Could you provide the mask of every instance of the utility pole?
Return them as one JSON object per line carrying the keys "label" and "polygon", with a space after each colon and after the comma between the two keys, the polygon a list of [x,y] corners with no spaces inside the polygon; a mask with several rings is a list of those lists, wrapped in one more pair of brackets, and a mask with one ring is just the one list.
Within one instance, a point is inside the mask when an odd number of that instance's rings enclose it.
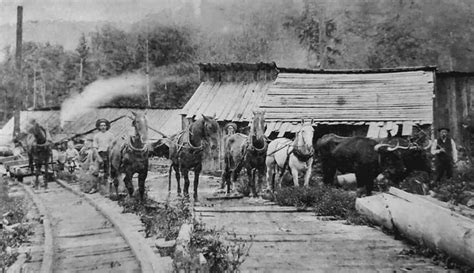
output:
{"label": "utility pole", "polygon": [[147,33],[146,44],[146,71],[147,89],[147,99],[148,107],[151,108],[150,95],[150,85],[149,68],[149,42],[148,35]]}
{"label": "utility pole", "polygon": [[14,117],[14,122],[13,139],[19,134],[20,130],[20,113],[22,106],[23,92],[21,64],[22,60],[22,28],[23,10],[23,6],[17,6],[17,18],[16,41],[16,50],[15,59],[17,74],[17,92],[15,104]]}

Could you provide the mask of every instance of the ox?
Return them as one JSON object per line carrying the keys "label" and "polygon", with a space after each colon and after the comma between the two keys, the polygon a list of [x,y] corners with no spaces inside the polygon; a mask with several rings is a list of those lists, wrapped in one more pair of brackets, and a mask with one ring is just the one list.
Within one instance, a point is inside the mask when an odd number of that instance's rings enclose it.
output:
{"label": "ox", "polygon": [[374,181],[377,176],[381,174],[378,179],[386,178],[396,185],[414,170],[426,171],[430,176],[431,172],[431,166],[427,153],[423,148],[409,142],[409,141],[399,137],[390,137],[384,140],[379,143],[375,140],[364,137],[341,137],[334,134],[326,134],[317,141],[316,147],[319,153],[322,166],[324,183],[329,185],[333,184],[335,174],[337,170],[343,173],[355,173],[359,195],[364,187],[367,195],[370,195],[374,186]]}

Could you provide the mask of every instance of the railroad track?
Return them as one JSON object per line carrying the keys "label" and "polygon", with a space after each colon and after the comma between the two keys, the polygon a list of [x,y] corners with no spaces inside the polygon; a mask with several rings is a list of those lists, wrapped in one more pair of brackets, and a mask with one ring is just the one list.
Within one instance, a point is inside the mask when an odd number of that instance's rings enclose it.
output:
{"label": "railroad track", "polygon": [[[138,216],[131,214],[121,214],[122,209],[116,203],[97,194],[91,195],[86,195],[80,192],[74,187],[62,181],[55,183],[48,183],[49,190],[40,189],[35,191],[29,186],[23,185],[24,189],[33,200],[43,218],[44,232],[44,244],[41,265],[31,265],[31,268],[41,268],[40,272],[168,272],[170,268],[170,257],[160,257],[152,248],[153,241],[145,239],[138,231],[143,228]],[[23,272],[28,272],[28,264],[25,264]]]}

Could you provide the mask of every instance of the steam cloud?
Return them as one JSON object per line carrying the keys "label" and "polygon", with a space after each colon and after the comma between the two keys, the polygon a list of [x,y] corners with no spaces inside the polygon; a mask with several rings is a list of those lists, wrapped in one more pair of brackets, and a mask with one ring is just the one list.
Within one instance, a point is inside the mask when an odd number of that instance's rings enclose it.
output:
{"label": "steam cloud", "polygon": [[96,81],[87,86],[82,93],[73,96],[67,99],[62,103],[60,117],[61,127],[63,127],[66,121],[73,121],[81,115],[85,114],[114,99],[120,96],[131,96],[140,94],[144,92],[144,87],[146,83],[146,78],[142,75],[133,74],[123,75],[123,76]]}

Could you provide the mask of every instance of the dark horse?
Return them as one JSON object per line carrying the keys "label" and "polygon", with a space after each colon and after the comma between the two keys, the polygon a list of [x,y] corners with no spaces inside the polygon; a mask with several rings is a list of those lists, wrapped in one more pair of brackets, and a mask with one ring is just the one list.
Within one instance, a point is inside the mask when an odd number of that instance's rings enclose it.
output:
{"label": "dark horse", "polygon": [[40,125],[35,121],[31,121],[31,128],[29,128],[26,134],[22,134],[17,138],[19,142],[27,152],[29,161],[29,165],[31,172],[35,174],[35,183],[34,187],[38,189],[39,183],[39,176],[41,173],[41,169],[44,165],[44,173],[43,178],[44,188],[47,188],[48,176],[48,164],[50,161],[52,155],[51,146],[52,144],[50,140],[49,134],[45,128]]}
{"label": "dark horse", "polygon": [[193,186],[194,190],[193,195],[195,201],[197,201],[198,197],[197,191],[199,182],[199,175],[202,169],[202,162],[205,142],[210,142],[211,150],[215,150],[217,146],[218,136],[218,130],[219,126],[214,117],[209,117],[202,115],[202,118],[195,121],[185,130],[177,134],[170,137],[169,155],[172,162],[169,171],[169,193],[171,190],[171,175],[172,169],[174,169],[177,182],[177,192],[179,197],[181,195],[180,176],[180,171],[184,178],[184,194],[187,198],[190,195],[188,191],[190,182],[188,176],[188,171],[193,168],[194,172],[194,182]]}
{"label": "dark horse", "polygon": [[121,173],[125,173],[124,182],[130,197],[133,197],[134,189],[132,182],[132,178],[135,173],[138,173],[138,183],[140,200],[144,200],[145,186],[145,181],[147,177],[148,171],[149,148],[147,144],[148,136],[148,128],[146,116],[144,114],[132,112],[133,116],[132,126],[134,127],[134,135],[131,135],[126,138],[121,138],[114,140],[109,148],[109,159],[110,177],[113,181],[116,195],[118,196],[118,177]]}
{"label": "dark horse", "polygon": [[[260,189],[265,175],[265,165],[267,146],[267,142],[264,133],[265,125],[264,112],[253,112],[253,119],[251,124],[249,136],[238,133],[230,136],[225,140],[225,164],[223,178],[227,185],[227,193],[230,193],[231,187],[230,179],[232,174],[232,184],[234,185],[238,175],[243,167],[246,168],[249,179],[249,184],[252,196],[256,197],[257,193]],[[258,182],[256,187],[255,178],[256,171],[258,174]]]}

